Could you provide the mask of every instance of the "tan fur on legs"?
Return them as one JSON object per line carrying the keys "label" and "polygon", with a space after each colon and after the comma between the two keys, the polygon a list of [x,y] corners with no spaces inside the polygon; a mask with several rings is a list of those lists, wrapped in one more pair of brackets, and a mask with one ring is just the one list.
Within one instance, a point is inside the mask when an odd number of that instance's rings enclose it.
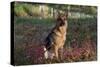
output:
{"label": "tan fur on legs", "polygon": [[54,49],[55,53],[55,55],[58,60],[58,48],[55,47],[55,51]]}
{"label": "tan fur on legs", "polygon": [[60,60],[63,60],[63,47],[59,49],[59,56]]}

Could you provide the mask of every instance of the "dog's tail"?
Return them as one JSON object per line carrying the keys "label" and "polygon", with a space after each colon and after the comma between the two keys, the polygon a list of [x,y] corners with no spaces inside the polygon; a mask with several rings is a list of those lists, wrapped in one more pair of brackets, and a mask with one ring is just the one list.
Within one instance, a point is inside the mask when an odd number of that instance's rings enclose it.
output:
{"label": "dog's tail", "polygon": [[47,50],[50,50],[52,45],[52,38],[51,40],[52,37],[51,32],[46,38],[44,41],[45,42],[45,46]]}

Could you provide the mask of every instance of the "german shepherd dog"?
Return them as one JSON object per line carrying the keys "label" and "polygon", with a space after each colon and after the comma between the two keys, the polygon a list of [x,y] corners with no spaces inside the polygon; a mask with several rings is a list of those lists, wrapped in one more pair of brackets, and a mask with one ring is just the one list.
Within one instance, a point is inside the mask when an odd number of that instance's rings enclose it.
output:
{"label": "german shepherd dog", "polygon": [[[66,39],[66,35],[67,31],[66,32],[67,28],[67,15],[63,13],[64,14],[59,14],[58,18],[57,16],[57,21],[55,26],[51,31],[51,33],[49,33],[45,40],[45,45],[44,49],[45,51],[44,55],[46,59],[50,58],[53,59],[54,57],[57,58],[57,59],[62,57],[63,56],[59,56],[59,49],[60,51],[60,53],[64,53],[62,52],[61,52],[63,49],[64,44]],[[61,55],[63,54],[60,54]]]}

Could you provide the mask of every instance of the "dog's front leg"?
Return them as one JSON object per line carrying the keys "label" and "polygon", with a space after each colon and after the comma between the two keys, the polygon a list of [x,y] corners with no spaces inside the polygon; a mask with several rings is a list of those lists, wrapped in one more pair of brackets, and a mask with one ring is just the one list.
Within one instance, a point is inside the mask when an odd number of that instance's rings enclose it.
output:
{"label": "dog's front leg", "polygon": [[58,59],[58,48],[54,47],[56,48],[54,50],[56,59]]}
{"label": "dog's front leg", "polygon": [[59,54],[60,60],[63,60],[63,48],[62,46],[59,50]]}

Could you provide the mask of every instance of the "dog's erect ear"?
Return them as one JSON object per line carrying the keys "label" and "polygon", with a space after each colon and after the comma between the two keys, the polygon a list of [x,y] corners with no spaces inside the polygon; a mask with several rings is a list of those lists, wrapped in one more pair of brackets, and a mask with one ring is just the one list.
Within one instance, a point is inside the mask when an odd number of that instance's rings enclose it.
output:
{"label": "dog's erect ear", "polygon": [[66,18],[68,18],[68,12],[65,13]]}
{"label": "dog's erect ear", "polygon": [[68,12],[62,11],[58,11],[57,20],[57,21],[62,20],[67,20],[68,16]]}

